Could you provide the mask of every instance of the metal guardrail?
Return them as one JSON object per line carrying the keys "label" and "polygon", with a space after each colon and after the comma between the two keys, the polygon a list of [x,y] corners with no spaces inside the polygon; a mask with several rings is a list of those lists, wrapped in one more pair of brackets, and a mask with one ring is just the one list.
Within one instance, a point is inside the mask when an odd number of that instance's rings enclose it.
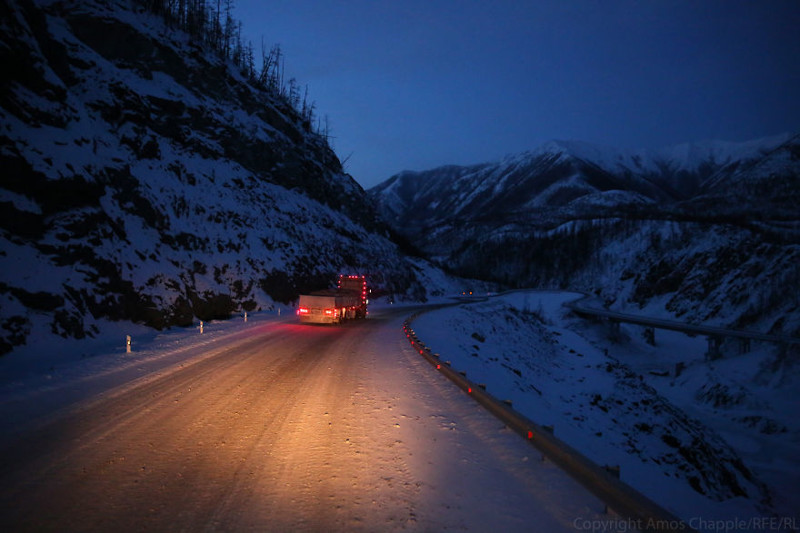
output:
{"label": "metal guardrail", "polygon": [[554,436],[551,429],[534,422],[512,408],[509,404],[498,399],[488,392],[483,385],[472,382],[466,375],[452,368],[449,361],[443,361],[439,355],[433,353],[416,335],[410,325],[421,313],[415,313],[404,321],[403,330],[413,349],[440,372],[511,429],[523,437],[543,454],[596,496],[620,516],[640,526],[640,531],[681,532],[694,531],[688,524],[622,481],[606,468],[600,466],[572,447]]}
{"label": "metal guardrail", "polygon": [[579,314],[606,318],[614,321],[635,324],[660,329],[704,335],[712,337],[728,337],[761,341],[779,344],[800,344],[800,338],[790,336],[767,334],[743,330],[736,330],[712,326],[697,325],[669,320],[645,317],[612,311],[602,308],[593,307],[583,304],[590,296],[586,296],[580,300],[564,303],[563,305]]}

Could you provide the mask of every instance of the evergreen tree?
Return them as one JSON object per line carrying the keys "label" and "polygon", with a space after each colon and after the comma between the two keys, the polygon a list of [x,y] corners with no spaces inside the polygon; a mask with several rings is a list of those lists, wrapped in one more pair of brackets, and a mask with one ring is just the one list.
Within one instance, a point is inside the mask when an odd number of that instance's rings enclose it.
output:
{"label": "evergreen tree", "polygon": [[[186,33],[197,43],[211,50],[223,59],[231,61],[254,84],[272,95],[289,108],[306,131],[311,132],[315,117],[316,103],[309,101],[308,85],[301,94],[300,85],[294,77],[286,81],[284,53],[278,43],[268,49],[262,36],[260,69],[256,68],[255,52],[251,41],[243,42],[242,22],[233,17],[234,0],[218,0],[214,3],[209,3],[205,0],[138,0],[147,10],[162,17],[168,25]],[[330,137],[330,125],[327,115],[323,121],[318,119],[315,133],[327,144]]]}

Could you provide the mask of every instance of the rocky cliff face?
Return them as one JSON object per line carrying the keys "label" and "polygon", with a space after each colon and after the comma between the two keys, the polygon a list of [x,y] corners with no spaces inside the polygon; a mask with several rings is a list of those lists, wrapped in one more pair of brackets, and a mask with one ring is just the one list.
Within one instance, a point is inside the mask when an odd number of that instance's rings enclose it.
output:
{"label": "rocky cliff face", "polygon": [[12,0],[2,5],[0,58],[5,70],[0,87],[0,341],[1,354],[37,335],[92,336],[104,320],[130,320],[161,328],[292,301],[300,291],[327,286],[339,270],[373,274],[373,282],[388,292],[424,297],[426,290],[419,281],[425,267],[407,262],[388,239],[365,192],[346,173],[323,137],[313,132],[307,120],[282,98],[253,83],[231,63],[131,0],[70,2],[36,0]]}
{"label": "rocky cliff face", "polygon": [[800,302],[796,293],[785,289],[800,283],[800,136],[788,134],[746,143],[709,142],[649,152],[626,152],[579,142],[552,142],[530,152],[508,157],[502,161],[467,167],[448,166],[428,171],[400,173],[371,190],[386,220],[440,264],[463,276],[502,282],[511,286],[571,287],[595,292],[616,308],[653,306],[652,312],[664,312],[687,320],[800,334]]}

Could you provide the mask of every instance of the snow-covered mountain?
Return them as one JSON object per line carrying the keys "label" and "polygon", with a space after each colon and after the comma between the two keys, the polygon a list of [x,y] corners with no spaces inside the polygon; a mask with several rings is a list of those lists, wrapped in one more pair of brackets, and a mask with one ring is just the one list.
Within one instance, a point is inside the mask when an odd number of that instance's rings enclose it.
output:
{"label": "snow-covered mountain", "polygon": [[743,143],[705,142],[649,151],[624,151],[582,142],[552,141],[530,152],[509,156],[497,162],[464,167],[448,166],[420,172],[402,172],[370,190],[385,220],[443,266],[465,276],[498,281],[514,286],[553,286],[578,288],[596,292],[618,307],[649,305],[657,300],[670,314],[697,321],[712,321],[735,326],[757,325],[769,331],[800,332],[799,297],[783,290],[800,279],[800,134],[786,134]]}
{"label": "snow-covered mountain", "polygon": [[95,334],[105,321],[130,320],[160,328],[262,308],[295,299],[299,291],[327,286],[339,270],[372,274],[374,283],[387,292],[423,297],[426,293],[425,264],[406,260],[378,220],[366,193],[345,172],[333,151],[285,95],[268,91],[198,38],[172,26],[134,0],[55,2],[43,0],[10,0],[1,8],[0,53],[4,70],[0,92],[0,355],[31,339],[53,334],[79,338]]}
{"label": "snow-covered mountain", "polygon": [[474,220],[509,217],[515,214],[527,215],[534,211],[576,211],[577,207],[595,206],[618,208],[627,204],[655,204],[668,205],[721,189],[733,183],[741,185],[744,171],[769,176],[756,167],[766,165],[765,160],[785,159],[800,143],[800,136],[786,134],[745,143],[707,142],[680,145],[653,151],[625,151],[578,141],[551,141],[534,150],[506,157],[498,162],[467,166],[446,166],[420,172],[403,171],[370,190],[371,194],[378,199],[385,219],[400,228],[410,223],[414,227],[438,225],[442,221],[456,218]]}

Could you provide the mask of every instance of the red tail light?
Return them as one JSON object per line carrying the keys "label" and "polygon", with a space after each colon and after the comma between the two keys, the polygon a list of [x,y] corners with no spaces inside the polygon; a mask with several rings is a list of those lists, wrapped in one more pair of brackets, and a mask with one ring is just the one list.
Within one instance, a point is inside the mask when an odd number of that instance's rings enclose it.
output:
{"label": "red tail light", "polygon": [[304,314],[308,314],[309,312],[309,310],[307,308],[301,307],[302,308],[298,308],[297,313],[299,315]]}

